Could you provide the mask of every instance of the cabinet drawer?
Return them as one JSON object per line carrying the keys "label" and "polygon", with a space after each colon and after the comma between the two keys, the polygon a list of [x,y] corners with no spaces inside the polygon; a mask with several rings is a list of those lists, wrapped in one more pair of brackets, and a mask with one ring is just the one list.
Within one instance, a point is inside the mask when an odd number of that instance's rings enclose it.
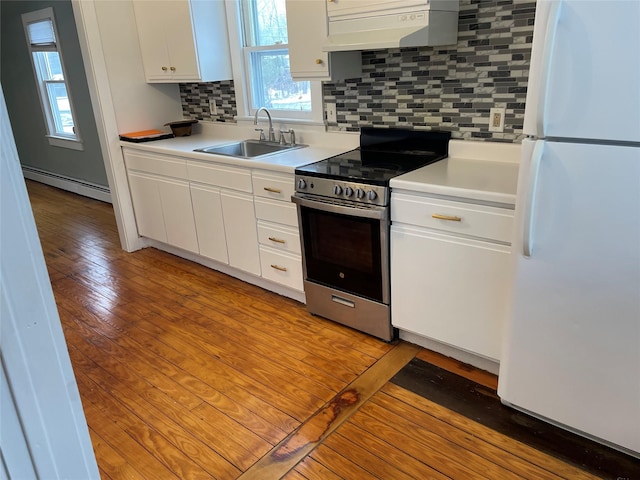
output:
{"label": "cabinet drawer", "polygon": [[301,248],[299,234],[298,230],[294,228],[281,225],[277,225],[265,222],[259,220],[257,223],[258,231],[258,236],[260,244],[272,247],[277,249],[291,252],[299,255],[301,252]]}
{"label": "cabinet drawer", "polygon": [[251,175],[250,170],[226,165],[212,164],[194,161],[187,161],[187,167],[189,180],[206,184],[250,193],[252,192]]}
{"label": "cabinet drawer", "polygon": [[268,173],[262,172],[254,172],[252,177],[254,194],[257,196],[290,202],[291,197],[294,193],[294,179],[293,175]]}
{"label": "cabinet drawer", "polygon": [[261,245],[260,248],[260,254],[262,274],[263,278],[276,282],[299,291],[303,291],[303,285],[302,262],[300,256],[277,250]]}
{"label": "cabinet drawer", "polygon": [[514,211],[509,209],[485,206],[399,193],[393,193],[391,200],[391,210],[392,222],[397,222],[492,240],[510,244],[511,240]]}
{"label": "cabinet drawer", "polygon": [[187,179],[187,171],[186,160],[178,157],[171,157],[146,153],[125,149],[123,150],[126,166],[128,170],[134,170],[182,179]]}
{"label": "cabinet drawer", "polygon": [[297,212],[295,204],[277,200],[255,197],[255,204],[256,218],[290,226],[298,228]]}

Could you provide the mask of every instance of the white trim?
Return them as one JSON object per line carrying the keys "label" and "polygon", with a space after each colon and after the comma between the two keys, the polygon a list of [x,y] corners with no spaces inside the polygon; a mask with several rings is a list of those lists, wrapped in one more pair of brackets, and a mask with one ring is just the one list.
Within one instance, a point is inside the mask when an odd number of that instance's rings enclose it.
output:
{"label": "white trim", "polygon": [[46,135],[47,138],[50,145],[53,146],[71,149],[81,151],[85,150],[83,143],[79,140],[64,138],[59,137],[51,135]]}
{"label": "white trim", "polygon": [[475,354],[413,333],[407,331],[399,330],[399,338],[422,347],[452,358],[497,375],[499,370],[499,362]]}
{"label": "white trim", "polygon": [[86,0],[72,0],[72,4],[84,65],[102,153],[104,160],[116,222],[122,248],[129,252],[141,249],[144,245],[138,235],[132,201],[130,195],[123,154],[120,144],[108,73],[103,52],[99,26],[94,1]]}
{"label": "white trim", "polygon": [[112,203],[109,188],[103,186],[65,176],[59,174],[53,173],[27,166],[22,166],[23,174],[25,178],[32,180],[67,191],[108,203]]}

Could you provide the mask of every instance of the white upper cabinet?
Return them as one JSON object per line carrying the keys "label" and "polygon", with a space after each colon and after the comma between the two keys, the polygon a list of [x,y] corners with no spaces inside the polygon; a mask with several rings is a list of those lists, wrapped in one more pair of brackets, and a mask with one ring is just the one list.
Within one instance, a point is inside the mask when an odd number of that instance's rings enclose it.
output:
{"label": "white upper cabinet", "polygon": [[135,0],[133,4],[144,69],[147,82],[153,83],[204,82],[232,79],[232,75],[224,1],[218,0],[211,1],[197,0]]}
{"label": "white upper cabinet", "polygon": [[327,15],[327,0],[286,0],[288,40],[291,76],[295,80],[307,80],[336,81],[348,78],[359,78],[362,74],[362,66],[361,55],[358,51],[330,53],[321,51],[326,41],[328,32]]}

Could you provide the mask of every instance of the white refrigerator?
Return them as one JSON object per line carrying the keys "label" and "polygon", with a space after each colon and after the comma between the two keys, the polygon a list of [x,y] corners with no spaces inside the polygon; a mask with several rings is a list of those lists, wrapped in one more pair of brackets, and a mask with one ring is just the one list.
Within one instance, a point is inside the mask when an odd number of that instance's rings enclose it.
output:
{"label": "white refrigerator", "polygon": [[497,391],[503,403],[636,456],[640,455],[640,1],[636,0],[537,1],[531,63],[525,113],[523,151],[518,186],[511,291]]}

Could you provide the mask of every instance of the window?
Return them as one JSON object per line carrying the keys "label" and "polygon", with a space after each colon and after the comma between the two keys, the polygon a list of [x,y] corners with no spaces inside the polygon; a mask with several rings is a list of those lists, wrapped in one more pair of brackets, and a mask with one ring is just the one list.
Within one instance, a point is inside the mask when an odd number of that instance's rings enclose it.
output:
{"label": "window", "polygon": [[295,82],[291,77],[289,66],[289,59],[285,0],[243,0],[242,6],[244,41],[244,55],[249,106],[249,113],[253,113],[259,108],[264,106],[277,116],[292,118],[310,119],[312,110],[312,90],[310,81]]}
{"label": "window", "polygon": [[52,7],[22,15],[25,32],[37,83],[46,124],[48,137],[51,144],[76,149],[82,148],[74,119],[73,110],[68,88],[65,77],[62,53],[57,41],[57,34]]}

